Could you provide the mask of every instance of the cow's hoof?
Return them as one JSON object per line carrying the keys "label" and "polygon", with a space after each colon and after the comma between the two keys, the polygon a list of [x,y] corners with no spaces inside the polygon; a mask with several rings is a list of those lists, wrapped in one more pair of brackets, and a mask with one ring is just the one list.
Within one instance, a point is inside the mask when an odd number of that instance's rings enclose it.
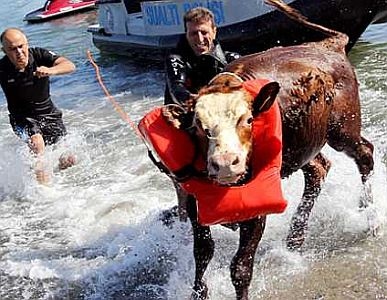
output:
{"label": "cow's hoof", "polygon": [[360,197],[359,209],[362,210],[366,209],[371,205],[373,204],[373,196],[371,184],[368,182],[367,182],[363,184],[363,186],[362,191]]}
{"label": "cow's hoof", "polygon": [[190,300],[203,300],[207,299],[208,295],[208,288],[206,284],[205,283],[201,283],[201,284],[196,285],[193,287],[193,291],[191,295]]}
{"label": "cow's hoof", "polygon": [[379,236],[381,228],[381,222],[379,214],[376,207],[372,205],[368,206],[364,211],[366,215],[367,219],[368,226],[367,231],[368,235],[375,237]]}

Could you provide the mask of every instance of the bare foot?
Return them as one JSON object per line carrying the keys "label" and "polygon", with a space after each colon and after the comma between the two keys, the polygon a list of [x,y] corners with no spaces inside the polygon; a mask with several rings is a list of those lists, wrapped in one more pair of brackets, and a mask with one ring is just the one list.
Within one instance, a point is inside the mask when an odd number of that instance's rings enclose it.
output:
{"label": "bare foot", "polygon": [[47,168],[42,160],[38,160],[35,166],[35,173],[36,179],[39,184],[43,184],[46,185],[50,183],[51,178],[51,174],[47,169]]}
{"label": "bare foot", "polygon": [[50,182],[51,177],[49,173],[50,172],[48,172],[44,170],[35,170],[35,173],[37,181],[39,184],[48,185]]}
{"label": "bare foot", "polygon": [[60,170],[64,170],[75,165],[76,163],[76,159],[75,155],[71,154],[62,154],[59,159],[59,164],[58,166]]}

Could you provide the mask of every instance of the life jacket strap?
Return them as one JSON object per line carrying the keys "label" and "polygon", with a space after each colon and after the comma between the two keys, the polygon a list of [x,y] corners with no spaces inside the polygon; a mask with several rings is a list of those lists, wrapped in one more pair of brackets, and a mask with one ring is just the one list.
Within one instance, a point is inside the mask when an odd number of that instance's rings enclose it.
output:
{"label": "life jacket strap", "polygon": [[148,150],[148,155],[151,160],[158,168],[161,172],[166,174],[169,177],[173,179],[178,182],[184,182],[193,177],[193,176],[200,177],[204,176],[205,175],[196,170],[194,166],[191,164],[185,166],[176,171],[173,172],[168,169],[163,163],[155,158],[151,150]]}

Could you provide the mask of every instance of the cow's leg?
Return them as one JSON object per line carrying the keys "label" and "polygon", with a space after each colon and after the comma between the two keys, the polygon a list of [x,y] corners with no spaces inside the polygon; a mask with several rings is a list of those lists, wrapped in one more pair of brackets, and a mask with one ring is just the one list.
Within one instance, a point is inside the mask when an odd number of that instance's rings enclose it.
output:
{"label": "cow's leg", "polygon": [[321,190],[321,186],[330,168],[331,164],[329,160],[320,153],[315,158],[302,168],[305,182],[304,191],[301,202],[297,208],[296,212],[293,216],[291,222],[290,231],[287,238],[287,247],[291,250],[299,250],[303,243],[305,238],[305,232],[307,229],[309,217],[315,202]]}
{"label": "cow's leg", "polygon": [[237,300],[248,300],[248,289],[252,278],[254,259],[258,244],[262,237],[265,227],[266,217],[259,217],[240,223],[240,238],[238,251],[232,260],[230,268],[231,270],[231,279],[236,291]]}
{"label": "cow's leg", "polygon": [[342,151],[354,160],[360,173],[364,191],[364,195],[360,200],[360,207],[362,208],[367,207],[370,202],[372,202],[372,196],[370,187],[368,180],[373,169],[374,165],[373,155],[374,147],[370,142],[361,136],[361,118],[360,101],[357,86],[349,85],[343,85],[342,89],[337,90],[337,96],[339,101],[335,101],[334,106],[332,110],[329,128],[327,137],[328,139],[328,144],[337,151]]}
{"label": "cow's leg", "polygon": [[368,180],[374,167],[373,153],[374,149],[373,145],[369,141],[362,137],[361,136],[361,140],[355,143],[350,144],[344,148],[344,152],[355,160],[359,171],[361,175],[361,179],[363,184],[363,195],[360,200],[359,204],[360,208],[364,208],[368,207],[369,203],[372,203],[373,201],[370,183],[369,184]]}
{"label": "cow's leg", "polygon": [[[373,155],[374,147],[370,142],[363,137],[361,137],[359,132],[354,130],[351,131],[347,130],[345,131],[340,131],[330,135],[328,142],[331,147],[338,151],[342,151],[350,157],[354,159],[360,173],[363,186],[363,191],[359,203],[359,209],[366,209],[373,201],[371,186],[368,180],[373,170],[374,164]],[[379,224],[376,208],[366,210],[370,234],[376,235],[379,225]],[[349,132],[349,134],[345,134],[344,132]]]}
{"label": "cow's leg", "polygon": [[187,205],[187,210],[192,226],[193,232],[194,246],[193,244],[194,249],[193,250],[195,262],[195,279],[193,288],[193,292],[191,296],[191,300],[198,300],[207,299],[208,293],[208,289],[205,282],[204,283],[203,277],[209,263],[213,256],[214,252],[214,242],[211,235],[210,227],[200,225],[197,220],[197,214],[196,201],[194,197],[190,196],[189,195]]}
{"label": "cow's leg", "polygon": [[372,144],[368,140],[363,137],[359,135],[354,137],[353,134],[349,135],[342,132],[339,132],[342,134],[330,134],[329,138],[328,143],[331,147],[338,151],[343,151],[345,154],[354,159],[355,162],[361,175],[361,180],[363,184],[363,197],[361,197],[359,206],[363,208],[367,207],[372,200],[371,188],[368,181],[374,166],[373,154],[374,148]]}
{"label": "cow's leg", "polygon": [[166,227],[172,228],[173,225],[179,216],[180,221],[185,222],[186,222],[187,218],[187,203],[189,196],[181,187],[177,182],[173,180],[174,185],[178,201],[178,205],[166,210],[162,211],[162,212],[159,217],[159,218]]}

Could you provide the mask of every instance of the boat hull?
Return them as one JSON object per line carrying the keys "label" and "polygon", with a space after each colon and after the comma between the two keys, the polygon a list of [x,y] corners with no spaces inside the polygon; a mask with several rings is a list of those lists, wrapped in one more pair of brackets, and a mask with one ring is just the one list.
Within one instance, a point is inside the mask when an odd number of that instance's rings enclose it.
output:
{"label": "boat hull", "polygon": [[[285,46],[299,44],[305,42],[321,40],[324,36],[320,33],[304,27],[290,19],[278,11],[269,11],[269,12],[241,22],[218,28],[218,37],[224,49],[241,53],[243,55],[262,51],[275,46]],[[360,36],[371,23],[385,20],[387,9],[387,1],[381,0],[334,0],[296,0],[289,4],[296,8],[312,22],[346,33],[350,40],[346,50],[349,51]],[[157,36],[107,33],[105,28],[99,27],[89,28],[95,46],[104,52],[126,55],[136,58],[142,58],[158,60],[164,56],[165,52],[174,47],[179,39],[180,34],[162,35]]]}

